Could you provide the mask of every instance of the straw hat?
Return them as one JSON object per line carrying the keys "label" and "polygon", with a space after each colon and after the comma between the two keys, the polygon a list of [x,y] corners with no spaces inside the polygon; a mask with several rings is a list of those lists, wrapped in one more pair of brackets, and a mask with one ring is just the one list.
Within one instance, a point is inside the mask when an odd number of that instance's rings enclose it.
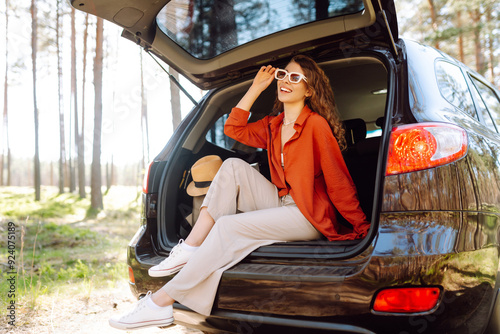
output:
{"label": "straw hat", "polygon": [[188,186],[186,192],[191,196],[200,196],[206,194],[213,179],[217,173],[219,169],[222,164],[222,161],[220,157],[216,155],[210,155],[202,158],[195,162],[195,163],[191,168],[191,173],[193,180]]}

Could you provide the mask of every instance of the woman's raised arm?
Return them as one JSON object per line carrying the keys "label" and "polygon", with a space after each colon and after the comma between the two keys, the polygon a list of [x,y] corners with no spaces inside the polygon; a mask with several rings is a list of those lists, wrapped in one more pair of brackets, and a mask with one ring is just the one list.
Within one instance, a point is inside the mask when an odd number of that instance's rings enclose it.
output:
{"label": "woman's raised arm", "polygon": [[270,65],[261,67],[254,79],[252,84],[246,93],[235,107],[248,111],[250,111],[253,104],[260,94],[270,85],[274,78],[274,73],[276,69]]}

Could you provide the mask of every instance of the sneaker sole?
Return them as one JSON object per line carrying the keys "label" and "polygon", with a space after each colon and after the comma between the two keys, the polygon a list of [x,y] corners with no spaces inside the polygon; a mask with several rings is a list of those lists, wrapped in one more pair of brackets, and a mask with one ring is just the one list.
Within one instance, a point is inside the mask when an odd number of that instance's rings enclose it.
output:
{"label": "sneaker sole", "polygon": [[182,264],[170,269],[160,270],[156,270],[152,271],[150,268],[148,271],[148,273],[150,277],[162,277],[171,275],[178,272],[184,267],[186,263],[185,263],[183,264]]}
{"label": "sneaker sole", "polygon": [[170,318],[158,320],[145,321],[141,322],[133,323],[124,323],[116,321],[112,319],[109,319],[109,325],[112,327],[119,329],[126,330],[130,330],[143,328],[152,327],[168,326],[174,323],[174,319],[175,318],[171,317]]}

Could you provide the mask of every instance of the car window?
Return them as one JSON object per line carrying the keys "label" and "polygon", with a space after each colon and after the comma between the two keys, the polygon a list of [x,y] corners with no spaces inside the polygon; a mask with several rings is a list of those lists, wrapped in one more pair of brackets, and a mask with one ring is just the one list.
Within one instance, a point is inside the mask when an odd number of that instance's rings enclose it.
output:
{"label": "car window", "polygon": [[206,140],[218,146],[231,150],[235,142],[235,140],[229,137],[224,134],[224,125],[227,119],[229,114],[225,114],[216,121],[209,130],[206,135]]}
{"label": "car window", "polygon": [[479,113],[485,125],[492,130],[492,131],[497,132],[497,128],[494,123],[492,118],[486,106],[475,85],[472,85],[471,90],[471,92],[474,98],[474,104],[475,102],[477,112]]}
{"label": "car window", "polygon": [[470,92],[464,76],[460,68],[457,66],[445,61],[438,61],[435,66],[437,83],[441,94],[450,103],[475,119],[477,119],[476,113]]}
{"label": "car window", "polygon": [[363,0],[323,1],[279,1],[257,0],[249,1],[235,0],[231,1],[209,0],[200,1],[184,0],[171,0],[157,16],[157,23],[164,33],[171,39],[193,56],[199,59],[209,59],[234,48],[259,38],[300,25],[328,18],[361,12],[364,8]]}
{"label": "car window", "polygon": [[495,92],[489,87],[482,82],[473,77],[472,78],[473,82],[486,106],[498,130],[500,130],[500,103],[499,98]]}
{"label": "car window", "polygon": [[[263,149],[259,148],[248,146],[237,141],[231,138],[224,134],[224,125],[229,115],[230,114],[225,114],[218,119],[212,126],[206,134],[205,139],[209,142],[213,144],[228,150],[240,152],[241,153],[252,154],[263,151]],[[256,114],[252,113],[252,115],[248,121],[253,122],[265,116],[264,114]]]}

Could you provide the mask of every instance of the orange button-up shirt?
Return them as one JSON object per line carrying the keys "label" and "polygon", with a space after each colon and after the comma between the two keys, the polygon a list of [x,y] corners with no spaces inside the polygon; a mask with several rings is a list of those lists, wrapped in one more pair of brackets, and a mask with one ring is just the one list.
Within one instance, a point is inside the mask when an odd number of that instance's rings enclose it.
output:
{"label": "orange button-up shirt", "polygon": [[[330,240],[350,240],[365,237],[370,225],[360,207],[355,186],[349,173],[336,140],[327,121],[320,115],[311,111],[306,105],[294,124],[295,133],[283,146],[284,168],[281,163],[281,125],[285,113],[275,116],[267,116],[255,123],[247,123],[250,112],[237,108],[233,108],[225,124],[225,134],[242,143],[249,146],[267,149],[272,183],[278,188],[279,196],[290,194],[303,215],[324,235]],[[345,219],[351,223],[354,229],[352,233],[344,234],[339,234],[340,227],[336,217],[335,210],[339,211]]]}

